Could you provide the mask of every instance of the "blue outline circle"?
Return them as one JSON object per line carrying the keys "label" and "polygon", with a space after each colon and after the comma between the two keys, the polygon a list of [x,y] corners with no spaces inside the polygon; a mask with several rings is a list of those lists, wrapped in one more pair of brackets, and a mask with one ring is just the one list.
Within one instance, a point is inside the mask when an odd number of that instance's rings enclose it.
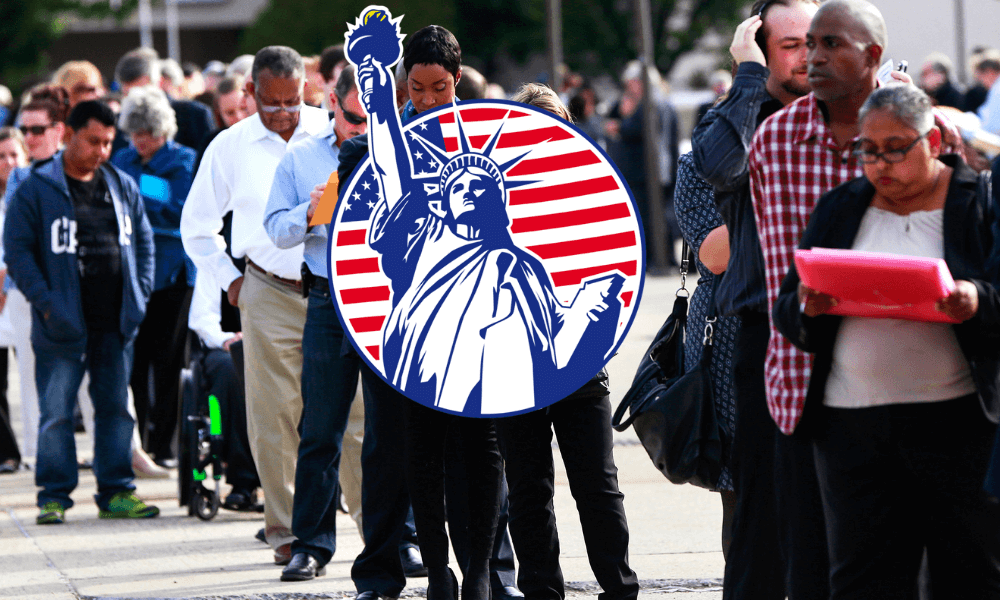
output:
{"label": "blue outline circle", "polygon": [[[581,137],[589,142],[592,150],[597,151],[614,170],[631,203],[640,239],[640,255],[639,286],[633,302],[632,312],[620,339],[608,353],[608,358],[603,367],[614,357],[630,331],[640,305],[645,284],[646,260],[646,242],[640,213],[632,192],[619,169],[601,146],[574,124],[561,119],[552,113],[533,106],[508,100],[469,100],[457,102],[459,108],[478,104],[507,105],[523,111],[532,111],[557,121],[559,125],[569,126]],[[553,405],[562,399],[527,409],[500,414],[482,415],[470,415],[433,406],[411,398],[393,385],[370,361],[365,350],[358,345],[341,312],[334,285],[331,259],[334,240],[334,227],[345,203],[338,201],[333,217],[328,225],[327,266],[327,277],[333,304],[345,335],[359,356],[371,371],[396,392],[414,402],[443,413],[470,418],[502,418],[524,414]],[[451,103],[419,113],[405,123],[401,123],[403,133],[439,112],[452,110]],[[366,153],[356,165],[349,179],[339,187],[345,191],[351,190],[355,180],[371,161],[370,153]]]}

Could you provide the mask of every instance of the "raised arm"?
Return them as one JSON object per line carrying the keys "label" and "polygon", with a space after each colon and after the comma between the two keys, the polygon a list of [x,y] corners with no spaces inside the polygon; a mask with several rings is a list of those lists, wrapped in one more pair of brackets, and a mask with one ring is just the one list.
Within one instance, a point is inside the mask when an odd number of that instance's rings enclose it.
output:
{"label": "raised arm", "polygon": [[400,119],[395,102],[395,86],[392,69],[369,57],[358,68],[358,81],[366,111],[370,116],[368,130],[370,155],[375,165],[375,171],[379,178],[382,195],[390,211],[404,195],[412,179],[412,169]]}

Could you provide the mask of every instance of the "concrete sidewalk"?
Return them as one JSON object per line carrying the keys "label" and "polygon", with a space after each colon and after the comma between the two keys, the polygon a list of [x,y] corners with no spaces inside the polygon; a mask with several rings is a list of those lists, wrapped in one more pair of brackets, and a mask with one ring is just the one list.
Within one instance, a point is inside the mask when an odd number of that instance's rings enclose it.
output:
{"label": "concrete sidewalk", "polygon": [[[99,520],[93,498],[95,484],[92,471],[80,471],[80,484],[73,497],[77,504],[67,512],[67,523],[53,526],[36,526],[35,488],[31,472],[0,476],[0,598],[33,599],[130,598],[245,599],[352,598],[355,590],[349,574],[352,561],[363,547],[354,522],[346,515],[338,515],[338,549],[324,576],[308,582],[280,583],[280,567],[273,565],[271,548],[253,538],[262,523],[262,515],[222,511],[210,522],[191,517],[177,503],[177,480],[137,480],[139,497],[160,507],[161,517],[143,521]],[[666,593],[677,599],[719,599],[724,565],[720,547],[721,504],[718,495],[690,486],[672,486],[655,470],[631,430],[616,436],[615,454],[631,532],[630,563],[641,579],[643,596]],[[612,398],[615,405],[629,385],[637,363],[671,306],[677,278],[649,278],[638,317],[627,340],[609,366],[613,385]],[[600,592],[588,563],[579,521],[561,461],[557,460],[556,511],[559,521],[563,568],[569,596],[594,598]],[[19,419],[17,370],[12,367],[9,396],[13,418]],[[412,579],[403,592],[403,597],[423,597],[426,579]],[[80,458],[92,455],[84,435],[79,435],[78,448]]]}

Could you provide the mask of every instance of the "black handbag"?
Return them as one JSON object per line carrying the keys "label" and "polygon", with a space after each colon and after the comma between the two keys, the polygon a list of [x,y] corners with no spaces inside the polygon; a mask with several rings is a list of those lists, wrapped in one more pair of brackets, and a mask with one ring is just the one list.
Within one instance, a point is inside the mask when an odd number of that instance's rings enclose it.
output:
{"label": "black handbag", "polygon": [[[723,465],[723,426],[717,416],[714,404],[710,372],[715,316],[713,289],[710,312],[706,319],[701,360],[693,370],[684,374],[684,342],[687,319],[689,291],[685,288],[689,253],[685,244],[681,269],[682,285],[677,291],[673,310],[659,331],[640,364],[630,388],[617,408],[611,424],[618,431],[623,431],[631,425],[657,469],[673,484],[687,483],[713,490],[717,488]],[[630,416],[622,421],[627,409]]]}

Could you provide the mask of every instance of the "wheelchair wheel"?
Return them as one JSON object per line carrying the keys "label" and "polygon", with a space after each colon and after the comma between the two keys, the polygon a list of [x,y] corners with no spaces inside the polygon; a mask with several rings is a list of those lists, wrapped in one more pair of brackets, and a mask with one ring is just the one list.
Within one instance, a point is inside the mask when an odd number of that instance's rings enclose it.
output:
{"label": "wheelchair wheel", "polygon": [[188,516],[196,514],[192,504],[194,487],[201,484],[194,481],[192,471],[198,460],[198,424],[189,420],[187,416],[196,416],[201,414],[199,407],[199,385],[193,369],[186,368],[181,371],[179,388],[181,397],[179,402],[178,479],[179,506],[189,506]]}
{"label": "wheelchair wheel", "polygon": [[201,489],[193,495],[191,507],[195,515],[200,519],[204,521],[208,521],[214,518],[218,512],[220,505],[220,500],[218,495],[202,486]]}

